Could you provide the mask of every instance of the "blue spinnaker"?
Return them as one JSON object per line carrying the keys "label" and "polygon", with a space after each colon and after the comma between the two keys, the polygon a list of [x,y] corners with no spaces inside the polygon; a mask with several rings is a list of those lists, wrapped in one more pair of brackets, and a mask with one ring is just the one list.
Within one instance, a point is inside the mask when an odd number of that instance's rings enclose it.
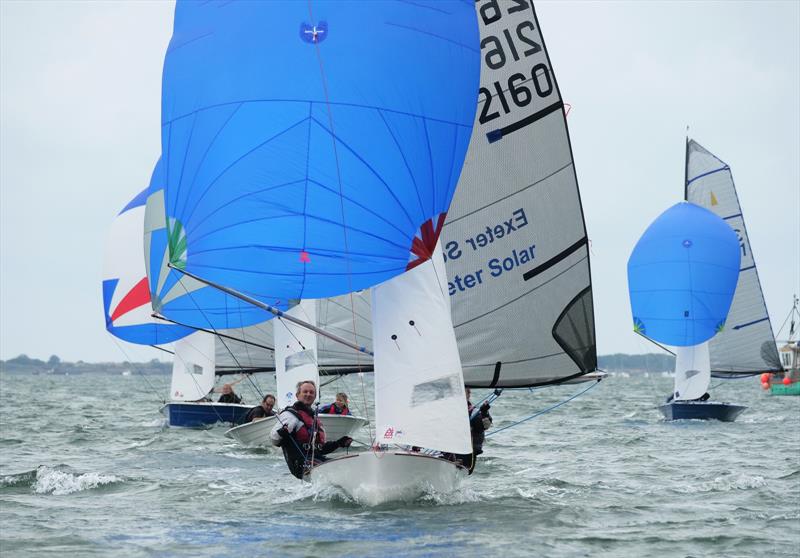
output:
{"label": "blue spinnaker", "polygon": [[178,323],[191,324],[195,327],[206,329],[238,329],[270,319],[272,315],[219,290],[188,278],[179,271],[168,268],[169,245],[180,246],[182,238],[170,238],[164,215],[163,166],[160,159],[155,167],[147,190],[144,233],[144,260],[153,311],[167,316]]}
{"label": "blue spinnaker", "polygon": [[459,0],[430,1],[256,2],[177,2],[173,35],[165,61],[162,104],[162,151],[165,170],[165,203],[172,264],[202,278],[225,285],[273,305],[292,299],[329,297],[358,290],[385,281],[430,256],[455,189],[466,154],[477,105],[480,58],[479,38],[474,2]]}
{"label": "blue spinnaker", "polygon": [[688,202],[681,202],[661,214],[646,230],[636,245],[628,261],[628,278],[630,298],[635,330],[658,342],[675,346],[697,345],[709,339],[722,329],[736,289],[740,262],[740,247],[736,235],[724,220],[704,208]]}

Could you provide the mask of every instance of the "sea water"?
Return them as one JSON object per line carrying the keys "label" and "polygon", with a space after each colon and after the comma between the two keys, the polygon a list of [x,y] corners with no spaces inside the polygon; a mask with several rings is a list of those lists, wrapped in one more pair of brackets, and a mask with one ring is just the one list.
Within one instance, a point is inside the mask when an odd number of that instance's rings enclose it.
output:
{"label": "sea water", "polygon": [[[166,428],[158,409],[168,388],[168,377],[130,375],[0,376],[0,554],[3,558],[20,556],[468,556],[798,557],[800,548],[800,397],[775,397],[762,392],[756,378],[723,382],[712,390],[713,398],[750,407],[735,423],[692,421],[665,423],[656,407],[672,389],[669,375],[612,375],[570,402],[552,408],[593,384],[507,391],[492,405],[495,429],[553,408],[520,425],[489,436],[476,470],[456,493],[373,507],[357,505],[335,489],[317,489],[290,477],[281,455],[269,449],[245,448],[224,436],[224,425],[205,430]],[[356,411],[364,412],[364,396],[372,391],[370,379],[353,376],[323,388],[323,403],[340,391],[348,391]],[[247,380],[236,387],[254,405],[260,396]],[[253,379],[261,392],[274,389],[271,379],[262,375]],[[474,402],[486,393],[475,389]],[[366,430],[355,439],[368,441]]]}

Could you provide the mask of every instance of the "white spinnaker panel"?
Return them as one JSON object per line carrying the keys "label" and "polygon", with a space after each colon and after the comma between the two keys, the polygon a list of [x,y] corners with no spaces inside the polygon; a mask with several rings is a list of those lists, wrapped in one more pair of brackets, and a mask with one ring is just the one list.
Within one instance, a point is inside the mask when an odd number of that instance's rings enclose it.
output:
{"label": "white spinnaker panel", "polygon": [[447,279],[438,249],[432,259],[372,289],[372,313],[375,377],[376,443],[409,445],[461,454],[471,453],[472,449],[461,365],[447,298]]}
{"label": "white spinnaker panel", "polygon": [[[296,386],[298,382],[306,380],[313,381],[317,387],[317,397],[319,397],[319,377],[317,361],[317,333],[285,320],[273,321],[273,327],[275,347],[277,406],[281,409],[292,404],[296,401]],[[316,302],[312,300],[304,300],[289,310],[285,313],[312,325],[317,325],[316,312]]]}
{"label": "white spinnaker panel", "polygon": [[215,378],[215,336],[209,333],[198,331],[175,342],[172,377],[170,391],[170,399],[174,401],[196,401],[206,396],[214,386]]}
{"label": "white spinnaker panel", "polygon": [[715,375],[732,375],[782,370],[756,267],[730,167],[693,140],[687,142],[686,165],[686,199],[711,211],[725,220],[739,237],[741,250],[741,266],[737,286],[724,328],[709,341],[711,368]]}
{"label": "white spinnaker panel", "polygon": [[707,392],[710,382],[709,342],[705,342],[694,346],[676,347],[676,357],[674,387],[673,395],[675,400],[694,400],[699,398]]}
{"label": "white spinnaker panel", "polygon": [[481,31],[483,60],[478,112],[468,154],[441,238],[446,260],[453,319],[467,384],[473,386],[524,386],[551,383],[597,369],[588,244],[563,104],[532,6],[525,2],[477,2]]}
{"label": "white spinnaker panel", "polygon": [[[118,279],[109,307],[112,315],[120,303],[145,277],[144,263],[142,259],[143,248],[142,233],[142,228],[144,220],[144,206],[141,205],[127,209],[116,217],[108,234],[104,255],[103,280]],[[113,325],[118,327],[154,323],[149,304],[143,304],[123,313],[113,321]]]}

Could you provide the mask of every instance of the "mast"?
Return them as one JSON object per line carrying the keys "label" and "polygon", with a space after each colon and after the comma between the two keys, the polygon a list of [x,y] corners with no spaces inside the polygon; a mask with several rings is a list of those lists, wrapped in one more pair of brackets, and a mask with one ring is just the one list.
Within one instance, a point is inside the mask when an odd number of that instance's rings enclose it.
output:
{"label": "mast", "polygon": [[689,157],[689,144],[688,133],[685,139],[685,167],[684,190],[684,200],[688,202],[688,189]]}

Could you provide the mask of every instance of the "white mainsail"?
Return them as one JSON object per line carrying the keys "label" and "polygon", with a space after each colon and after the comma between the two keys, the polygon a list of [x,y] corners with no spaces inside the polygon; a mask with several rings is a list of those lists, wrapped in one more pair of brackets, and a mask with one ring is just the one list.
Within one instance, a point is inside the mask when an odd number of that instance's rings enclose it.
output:
{"label": "white mainsail", "polygon": [[675,374],[673,396],[676,401],[688,401],[698,399],[707,392],[710,382],[709,342],[704,342],[695,346],[676,347],[676,353]]}
{"label": "white mainsail", "polygon": [[767,371],[781,371],[780,361],[749,240],[730,167],[725,163],[693,140],[687,140],[685,199],[709,210],[725,220],[739,237],[741,249],[741,267],[735,295],[724,328],[710,340],[710,357],[712,373],[716,376],[730,376],[756,374]]}
{"label": "white mainsail", "polygon": [[[277,394],[277,408],[281,409],[291,405],[295,402],[296,384],[301,381],[310,380],[314,382],[317,387],[317,397],[319,397],[319,376],[317,364],[317,333],[286,320],[276,319],[272,321],[274,334]],[[290,309],[285,313],[316,326],[316,305],[314,300],[305,300]]]}
{"label": "white mainsail", "polygon": [[175,342],[174,351],[173,367],[170,390],[170,400],[175,401],[197,401],[207,396],[214,386],[215,378],[215,335],[201,331],[197,331]]}

